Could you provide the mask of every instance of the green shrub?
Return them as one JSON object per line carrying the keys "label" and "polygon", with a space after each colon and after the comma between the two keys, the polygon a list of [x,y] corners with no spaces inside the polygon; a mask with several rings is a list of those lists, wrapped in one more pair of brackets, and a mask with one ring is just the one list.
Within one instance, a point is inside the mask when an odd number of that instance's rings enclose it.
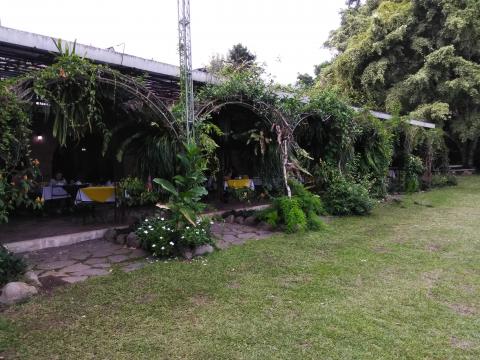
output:
{"label": "green shrub", "polygon": [[155,191],[151,191],[147,190],[145,183],[140,179],[136,177],[126,177],[120,181],[117,185],[117,205],[120,206],[132,207],[141,205],[145,205],[154,204],[159,201],[160,196],[159,192]]}
{"label": "green shrub", "polygon": [[280,197],[275,200],[276,205],[275,206],[278,210],[282,222],[284,226],[287,233],[293,233],[299,231],[303,231],[307,229],[307,221],[306,216],[301,207],[299,202],[297,198]]}
{"label": "green shrub", "polygon": [[368,182],[356,179],[351,176],[345,175],[334,165],[325,162],[321,162],[315,173],[325,192],[323,196],[326,211],[333,215],[363,215],[367,214],[372,210],[374,203],[369,191]]}
{"label": "green shrub", "polygon": [[438,187],[455,186],[458,184],[458,180],[455,176],[450,174],[446,175],[443,174],[433,175],[431,183],[431,187]]}
{"label": "green shrub", "polygon": [[19,275],[23,274],[26,269],[26,265],[23,259],[19,258],[9,251],[2,245],[0,245],[0,286],[2,286],[8,282],[13,281],[18,279]]}
{"label": "green shrub", "polygon": [[276,208],[272,207],[258,212],[255,216],[259,221],[263,221],[272,226],[275,227],[279,225],[279,216],[278,211]]}
{"label": "green shrub", "polygon": [[325,205],[328,212],[333,215],[364,215],[370,213],[373,207],[374,203],[366,187],[362,185],[349,180],[343,177],[340,177],[334,182],[330,184],[324,197]]}
{"label": "green shrub", "polygon": [[420,177],[424,171],[424,167],[421,159],[417,156],[413,155],[409,155],[406,160],[405,169],[405,179],[404,188],[407,193],[411,193],[416,192],[420,189]]}
{"label": "green shrub", "polygon": [[306,214],[313,213],[317,215],[325,215],[326,213],[322,202],[319,196],[312,193],[304,187],[304,185],[294,180],[290,180],[289,183],[293,195],[299,202],[301,208]]}

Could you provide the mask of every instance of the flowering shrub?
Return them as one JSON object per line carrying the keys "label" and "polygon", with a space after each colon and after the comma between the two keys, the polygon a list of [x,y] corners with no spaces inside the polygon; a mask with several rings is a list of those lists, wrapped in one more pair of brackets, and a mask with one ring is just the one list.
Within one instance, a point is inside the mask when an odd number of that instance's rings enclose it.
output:
{"label": "flowering shrub", "polygon": [[179,229],[176,228],[174,220],[161,217],[154,217],[145,219],[135,233],[141,238],[142,246],[149,251],[155,256],[162,257],[169,257],[179,253],[182,248],[191,248],[202,245],[209,244],[213,244],[210,229],[211,222],[206,219],[197,219],[194,226],[186,226]]}
{"label": "flowering shrub", "polygon": [[186,247],[194,247],[207,244],[213,244],[213,241],[211,237],[210,227],[212,223],[207,219],[196,220],[196,226],[187,226],[181,231],[180,240],[180,244]]}
{"label": "flowering shrub", "polygon": [[174,229],[174,225],[171,220],[167,220],[162,217],[152,217],[144,220],[136,232],[142,242],[142,246],[149,251],[155,256],[164,257],[172,256],[175,252],[176,238],[176,230]]}

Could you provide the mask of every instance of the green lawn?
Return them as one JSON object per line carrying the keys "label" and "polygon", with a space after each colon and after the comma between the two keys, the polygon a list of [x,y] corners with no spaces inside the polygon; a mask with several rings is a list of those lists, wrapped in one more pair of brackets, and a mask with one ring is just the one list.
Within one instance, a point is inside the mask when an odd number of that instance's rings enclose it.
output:
{"label": "green lawn", "polygon": [[129,274],[118,273],[60,289],[52,295],[38,297],[26,304],[8,309],[0,318],[0,350],[6,358],[37,359],[344,359],[480,359],[480,176],[462,179],[458,187],[438,190],[407,197],[402,204],[380,205],[371,216],[337,219],[327,231],[297,235],[284,235],[232,248],[193,262],[160,262]]}

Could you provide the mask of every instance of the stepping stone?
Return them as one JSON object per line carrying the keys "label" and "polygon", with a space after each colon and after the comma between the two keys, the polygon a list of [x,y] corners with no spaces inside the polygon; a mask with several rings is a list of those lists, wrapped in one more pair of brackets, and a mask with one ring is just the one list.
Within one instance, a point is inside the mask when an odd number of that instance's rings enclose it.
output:
{"label": "stepping stone", "polygon": [[114,252],[115,255],[124,254],[126,254],[130,252],[131,250],[127,248],[122,247],[117,249]]}
{"label": "stepping stone", "polygon": [[104,258],[91,258],[83,262],[84,264],[91,265],[102,264],[106,262],[106,259]]}
{"label": "stepping stone", "polygon": [[97,258],[102,258],[114,255],[114,250],[112,249],[92,249],[92,257]]}
{"label": "stepping stone", "polygon": [[61,269],[62,272],[72,273],[86,270],[91,269],[91,267],[87,265],[79,263],[78,263]]}
{"label": "stepping stone", "polygon": [[111,266],[111,264],[103,263],[99,263],[97,264],[93,264],[92,267],[95,268],[110,268]]}
{"label": "stepping stone", "polygon": [[74,260],[63,260],[61,261],[45,262],[36,265],[36,269],[45,270],[53,270],[63,268],[74,264],[78,261]]}
{"label": "stepping stone", "polygon": [[123,267],[122,270],[125,272],[130,272],[144,267],[147,264],[144,262],[133,262],[135,263],[131,263]]}
{"label": "stepping stone", "polygon": [[223,238],[224,241],[229,242],[233,242],[239,239],[236,235],[224,235]]}
{"label": "stepping stone", "polygon": [[92,276],[99,276],[106,275],[110,273],[108,270],[96,268],[90,268],[83,270],[72,273],[71,276],[75,276],[80,277],[85,276],[83,277]]}
{"label": "stepping stone", "polygon": [[86,252],[82,252],[80,253],[75,253],[70,256],[73,259],[78,260],[82,260],[82,261],[89,258],[91,255],[91,254]]}
{"label": "stepping stone", "polygon": [[67,274],[62,271],[47,271],[38,276],[40,277],[38,278],[42,277],[46,277],[50,276],[57,277],[61,277],[68,276],[68,274]]}
{"label": "stepping stone", "polygon": [[125,261],[129,259],[129,257],[124,255],[116,255],[108,257],[108,261],[112,262],[113,263],[117,263]]}
{"label": "stepping stone", "polygon": [[69,283],[75,283],[84,281],[89,278],[86,276],[68,276],[61,279]]}
{"label": "stepping stone", "polygon": [[147,255],[147,254],[144,250],[140,249],[133,249],[128,256],[129,259],[135,259],[148,256]]}
{"label": "stepping stone", "polygon": [[239,236],[236,236],[241,239],[251,239],[256,237],[257,235],[254,233],[249,232],[245,233],[241,233],[237,235]]}

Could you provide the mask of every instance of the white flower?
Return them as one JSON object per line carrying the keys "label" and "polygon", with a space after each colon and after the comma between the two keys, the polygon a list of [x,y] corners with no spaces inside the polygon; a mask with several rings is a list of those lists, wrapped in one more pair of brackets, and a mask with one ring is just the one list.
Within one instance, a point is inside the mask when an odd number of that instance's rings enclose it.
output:
{"label": "white flower", "polygon": [[162,245],[161,250],[164,250],[166,248],[163,246]]}
{"label": "white flower", "polygon": [[163,239],[162,235],[161,237],[160,235],[160,239]]}
{"label": "white flower", "polygon": [[156,247],[156,244],[153,244],[152,247]]}
{"label": "white flower", "polygon": [[184,239],[186,237],[182,236],[181,235],[181,239]]}
{"label": "white flower", "polygon": [[188,225],[186,228],[187,230],[191,228],[189,227]]}
{"label": "white flower", "polygon": [[161,221],[165,221],[164,220],[163,216],[162,218],[160,218]]}
{"label": "white flower", "polygon": [[148,231],[146,230],[143,232],[146,234],[148,234]]}
{"label": "white flower", "polygon": [[215,223],[212,221],[210,221],[210,224],[213,225]]}
{"label": "white flower", "polygon": [[171,245],[172,247],[174,244],[172,241],[168,243]]}
{"label": "white flower", "polygon": [[148,222],[148,218],[144,220],[146,221],[144,222]]}

